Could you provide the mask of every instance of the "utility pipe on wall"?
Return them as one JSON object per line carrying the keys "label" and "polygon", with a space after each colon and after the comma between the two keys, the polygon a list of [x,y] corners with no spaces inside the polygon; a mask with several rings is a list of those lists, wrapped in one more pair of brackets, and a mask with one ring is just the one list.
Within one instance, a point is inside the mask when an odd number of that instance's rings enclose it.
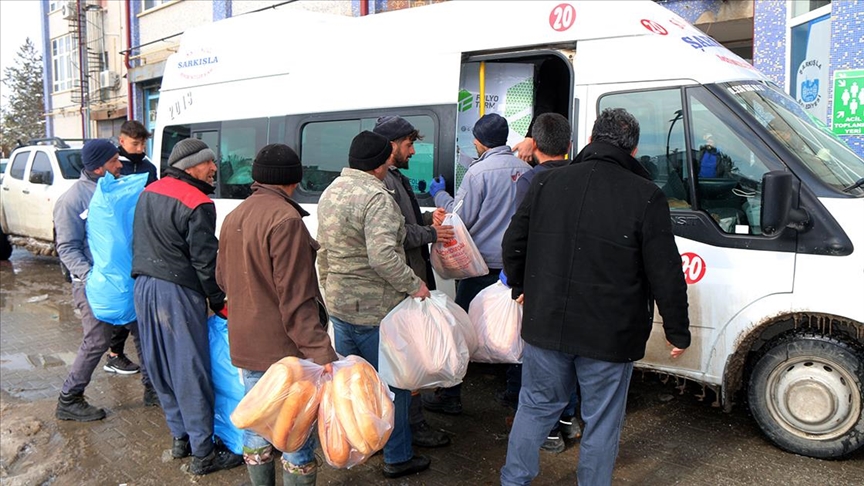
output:
{"label": "utility pipe on wall", "polygon": [[126,49],[124,55],[124,63],[126,68],[127,90],[127,120],[135,120],[134,116],[135,112],[134,108],[133,91],[132,82],[130,76],[131,65],[130,58],[130,51],[132,46],[131,39],[131,19],[132,15],[131,6],[131,0],[125,0],[126,16],[125,22],[126,36]]}

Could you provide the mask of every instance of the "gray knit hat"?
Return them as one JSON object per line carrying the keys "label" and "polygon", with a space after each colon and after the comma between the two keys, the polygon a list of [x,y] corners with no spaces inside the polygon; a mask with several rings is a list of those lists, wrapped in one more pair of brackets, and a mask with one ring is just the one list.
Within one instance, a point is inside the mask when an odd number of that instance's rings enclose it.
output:
{"label": "gray knit hat", "polygon": [[184,170],[195,166],[201,163],[211,161],[215,161],[216,157],[215,153],[203,141],[193,138],[189,138],[178,142],[174,147],[168,159],[168,164],[180,170]]}

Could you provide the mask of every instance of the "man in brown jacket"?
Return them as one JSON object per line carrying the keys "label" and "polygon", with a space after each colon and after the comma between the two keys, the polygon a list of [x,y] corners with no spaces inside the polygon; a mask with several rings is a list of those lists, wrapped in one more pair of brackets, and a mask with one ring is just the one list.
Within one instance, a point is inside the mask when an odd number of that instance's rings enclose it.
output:
{"label": "man in brown jacket", "polygon": [[[302,168],[299,158],[291,148],[281,143],[264,146],[258,153],[252,165],[253,194],[226,217],[221,229],[216,274],[218,283],[225,292],[231,309],[228,324],[231,357],[233,364],[242,370],[244,384],[247,394],[272,363],[288,356],[295,356],[326,365],[337,359],[326,331],[327,315],[320,292],[315,270],[316,253],[319,246],[309,233],[301,218],[309,214],[291,197],[302,178]],[[275,480],[274,452],[272,444],[247,429],[244,433],[244,458],[253,485],[273,485]],[[316,434],[312,434],[305,445],[295,453],[282,453],[283,479],[285,485],[315,485],[317,470],[314,452]]]}

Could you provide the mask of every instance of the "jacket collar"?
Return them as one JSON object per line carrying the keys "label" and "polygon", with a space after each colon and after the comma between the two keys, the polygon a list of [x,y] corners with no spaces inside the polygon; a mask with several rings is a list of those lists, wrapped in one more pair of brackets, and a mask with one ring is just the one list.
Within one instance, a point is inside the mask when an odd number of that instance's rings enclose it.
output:
{"label": "jacket collar", "polygon": [[164,176],[167,177],[171,177],[187,183],[199,190],[206,195],[210,195],[214,192],[215,188],[206,182],[194,178],[184,171],[169,166],[165,171]]}
{"label": "jacket collar", "polygon": [[146,158],[146,154],[142,153],[138,154],[129,154],[122,146],[118,146],[118,152],[120,156],[122,162],[122,158],[124,158],[131,162],[136,163],[140,163]]}
{"label": "jacket collar", "polygon": [[383,181],[372,175],[364,171],[359,170],[348,167],[342,169],[340,176],[363,180],[373,182],[380,186],[382,189],[386,190],[386,187]]}
{"label": "jacket collar", "polygon": [[297,210],[301,217],[309,216],[309,213],[296,202],[283,190],[276,186],[258,183],[259,182],[254,182],[251,187],[253,193],[274,195],[284,200]]}
{"label": "jacket collar", "polygon": [[471,165],[473,165],[488,158],[498,154],[507,153],[512,153],[512,149],[507,145],[503,145],[497,147],[491,148],[484,152],[480,157],[473,161]]}
{"label": "jacket collar", "polygon": [[91,182],[97,182],[102,176],[97,175],[92,172],[85,169],[82,169],[80,174],[79,179],[80,180]]}
{"label": "jacket collar", "polygon": [[615,164],[635,174],[648,180],[652,180],[649,172],[634,158],[629,153],[618,147],[602,142],[592,142],[585,146],[581,152],[575,157],[572,163],[574,164],[591,161],[601,161]]}

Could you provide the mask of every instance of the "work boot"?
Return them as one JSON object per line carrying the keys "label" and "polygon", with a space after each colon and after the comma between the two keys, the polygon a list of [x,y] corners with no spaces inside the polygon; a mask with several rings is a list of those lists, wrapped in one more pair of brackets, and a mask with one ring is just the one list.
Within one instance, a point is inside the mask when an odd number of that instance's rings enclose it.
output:
{"label": "work boot", "polygon": [[242,455],[235,454],[219,443],[217,443],[211,453],[204,457],[194,457],[189,468],[189,472],[194,475],[204,475],[219,471],[234,468],[244,463]]}
{"label": "work boot", "polygon": [[247,464],[247,469],[252,485],[253,486],[275,486],[275,463],[271,461],[263,464]]}
{"label": "work boot", "polygon": [[388,478],[397,478],[411,474],[417,473],[425,470],[429,468],[432,461],[427,457],[419,455],[415,455],[412,459],[400,463],[390,464],[385,464],[382,471],[384,476]]}
{"label": "work boot", "polygon": [[56,418],[62,420],[69,420],[82,422],[86,422],[104,419],[106,416],[105,410],[90,405],[82,394],[65,394],[61,392],[55,414]]}
{"label": "work boot", "polygon": [[576,417],[562,417],[559,421],[559,429],[563,438],[569,440],[574,440],[582,437],[582,430],[578,420]]}
{"label": "work boot", "polygon": [[157,392],[155,390],[151,385],[145,385],[145,388],[143,398],[143,402],[145,407],[155,406],[156,407],[161,407]]}
{"label": "work boot", "polygon": [[188,435],[185,435],[181,437],[174,437],[172,443],[172,447],[171,454],[174,459],[181,459],[191,455],[191,448]]}
{"label": "work boot", "polygon": [[450,444],[450,437],[442,431],[433,428],[425,421],[411,425],[412,435],[412,445],[420,447],[433,448],[446,446]]}
{"label": "work boot", "polygon": [[566,446],[561,436],[560,431],[556,430],[549,434],[544,442],[541,446],[541,450],[544,451],[553,453],[558,454],[565,450]]}
{"label": "work boot", "polygon": [[290,463],[282,458],[283,472],[283,486],[315,486],[316,482],[318,466],[316,460],[301,466],[297,466]]}
{"label": "work boot", "polygon": [[450,396],[446,396],[440,392],[436,392],[432,394],[423,395],[421,399],[424,408],[429,411],[451,415],[460,415],[462,412],[462,406],[460,397]]}
{"label": "work boot", "polygon": [[519,393],[514,393],[506,390],[501,392],[496,393],[495,398],[498,403],[504,406],[511,408],[515,410],[518,409],[518,403]]}

